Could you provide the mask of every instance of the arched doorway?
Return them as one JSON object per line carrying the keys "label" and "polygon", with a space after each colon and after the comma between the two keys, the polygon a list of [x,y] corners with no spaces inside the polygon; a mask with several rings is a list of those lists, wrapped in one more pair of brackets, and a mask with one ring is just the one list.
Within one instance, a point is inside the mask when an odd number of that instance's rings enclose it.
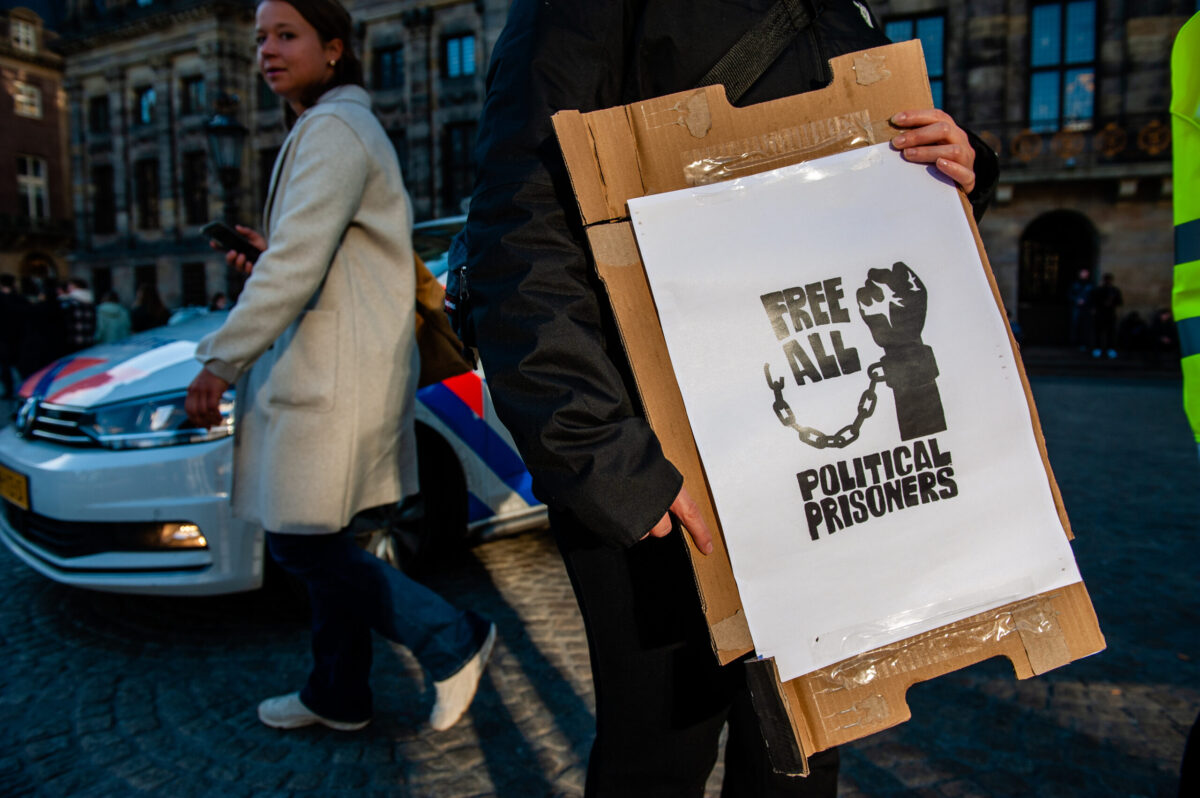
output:
{"label": "arched doorway", "polygon": [[1027,226],[1021,237],[1018,291],[1018,317],[1026,343],[1064,345],[1070,341],[1070,310],[1068,302],[1068,289],[1082,268],[1090,269],[1091,279],[1095,283],[1099,250],[1099,235],[1091,221],[1081,213],[1069,210],[1057,210],[1040,215]]}

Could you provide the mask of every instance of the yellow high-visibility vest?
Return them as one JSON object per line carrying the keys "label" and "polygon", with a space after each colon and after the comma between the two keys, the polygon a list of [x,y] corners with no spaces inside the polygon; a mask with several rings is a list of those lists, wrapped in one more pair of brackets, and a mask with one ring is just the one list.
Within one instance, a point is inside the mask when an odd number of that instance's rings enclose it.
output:
{"label": "yellow high-visibility vest", "polygon": [[1181,346],[1185,410],[1197,442],[1200,443],[1200,13],[1196,13],[1181,29],[1175,41],[1171,55],[1172,95],[1170,110],[1172,118],[1175,260],[1172,304]]}

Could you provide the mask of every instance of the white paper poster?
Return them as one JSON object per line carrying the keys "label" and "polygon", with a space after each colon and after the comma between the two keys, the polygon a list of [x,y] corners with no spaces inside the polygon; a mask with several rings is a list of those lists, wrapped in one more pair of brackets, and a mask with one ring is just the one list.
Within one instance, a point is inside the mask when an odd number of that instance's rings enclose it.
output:
{"label": "white paper poster", "polygon": [[788,680],[858,654],[1080,579],[1052,499],[1013,355],[955,187],[928,167],[906,162],[886,143],[730,182],[630,200],[631,216],[675,370],[727,543],[753,640],[760,656],[775,656],[782,680]]}

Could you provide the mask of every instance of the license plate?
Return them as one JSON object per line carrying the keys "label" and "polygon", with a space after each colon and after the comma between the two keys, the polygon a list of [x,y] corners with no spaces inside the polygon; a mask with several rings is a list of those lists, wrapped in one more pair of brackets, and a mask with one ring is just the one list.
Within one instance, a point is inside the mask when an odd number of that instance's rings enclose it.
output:
{"label": "license plate", "polygon": [[12,503],[25,510],[30,510],[28,478],[24,475],[0,465],[0,497]]}

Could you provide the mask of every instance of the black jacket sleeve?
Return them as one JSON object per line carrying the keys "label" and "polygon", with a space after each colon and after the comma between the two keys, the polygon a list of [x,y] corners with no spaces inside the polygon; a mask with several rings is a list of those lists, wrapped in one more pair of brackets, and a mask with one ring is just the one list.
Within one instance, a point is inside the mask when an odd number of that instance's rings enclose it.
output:
{"label": "black jacket sleeve", "polygon": [[967,130],[968,139],[975,152],[974,170],[976,179],[976,185],[967,197],[972,206],[974,218],[977,222],[981,220],[987,208],[994,198],[999,180],[999,160],[996,152],[972,131]]}
{"label": "black jacket sleeve", "polygon": [[467,226],[469,290],[468,317],[499,418],[508,427],[532,475],[535,494],[548,505],[569,512],[607,543],[623,547],[635,543],[661,518],[683,484],[679,472],[665,459],[658,442],[629,392],[622,352],[614,334],[605,296],[590,263],[577,207],[550,121],[551,114],[563,109],[594,110],[620,104],[631,3],[516,1],[492,59],[477,154],[480,171]]}

